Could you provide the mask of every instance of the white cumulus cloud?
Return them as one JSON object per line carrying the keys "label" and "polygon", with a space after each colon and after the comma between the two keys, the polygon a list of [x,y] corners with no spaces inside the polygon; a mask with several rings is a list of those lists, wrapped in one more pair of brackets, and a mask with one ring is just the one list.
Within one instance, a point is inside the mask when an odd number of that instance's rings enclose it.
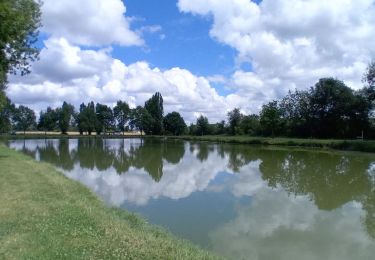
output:
{"label": "white cumulus cloud", "polygon": [[64,37],[76,44],[92,46],[97,46],[115,44],[123,46],[143,45],[144,43],[140,36],[135,32],[130,29],[130,19],[125,16],[126,11],[126,7],[121,0],[66,0],[43,0],[42,13],[43,31],[55,37]]}
{"label": "white cumulus cloud", "polygon": [[[231,87],[235,89],[234,98],[247,96],[250,101],[259,98],[263,101],[279,97],[283,95],[290,89],[311,87],[320,77],[336,77],[345,81],[347,85],[356,89],[362,87],[361,78],[370,59],[375,56],[375,46],[372,41],[375,33],[375,5],[373,0],[351,0],[337,1],[315,0],[308,1],[300,0],[263,0],[258,4],[249,0],[179,0],[178,5],[180,11],[199,15],[212,17],[213,24],[210,32],[210,36],[220,42],[230,46],[237,50],[238,54],[237,59],[238,63],[249,62],[252,66],[252,71],[238,71],[234,73]],[[249,108],[259,108],[259,104],[255,104]]]}
{"label": "white cumulus cloud", "polygon": [[219,95],[206,78],[194,75],[190,71],[177,67],[165,70],[150,66],[147,62],[141,61],[130,64],[126,64],[119,60],[112,57],[109,49],[89,50],[73,45],[66,38],[51,38],[45,41],[45,48],[41,51],[40,60],[35,63],[29,76],[21,77],[12,77],[7,92],[8,96],[17,104],[25,104],[38,111],[45,109],[47,105],[60,106],[63,101],[67,101],[78,107],[81,102],[93,101],[113,105],[119,100],[127,101],[131,106],[141,105],[157,91],[161,93],[164,99],[165,112],[179,111],[187,121],[194,122],[196,115],[203,114],[209,117],[213,123],[224,116],[229,108],[226,98]]}

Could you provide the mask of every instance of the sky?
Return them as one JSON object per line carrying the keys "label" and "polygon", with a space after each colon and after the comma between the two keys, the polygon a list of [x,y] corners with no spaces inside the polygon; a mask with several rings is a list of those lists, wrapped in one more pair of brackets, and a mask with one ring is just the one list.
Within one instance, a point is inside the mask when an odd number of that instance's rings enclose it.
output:
{"label": "sky", "polygon": [[32,73],[26,76],[11,76],[7,94],[15,104],[28,106],[39,112],[48,106],[57,107],[66,101],[78,107],[80,103],[92,101],[114,106],[118,99],[126,101],[132,106],[141,105],[157,91],[163,95],[165,113],[179,111],[187,122],[194,122],[199,115],[207,116],[211,123],[225,119],[227,112],[237,106],[245,114],[258,113],[262,105],[272,100],[281,98],[290,90],[307,89],[315,84],[321,77],[333,77],[344,81],[350,88],[357,89],[363,87],[362,78],[368,64],[375,56],[375,0],[265,0],[261,1],[241,0],[101,0],[44,0],[42,7],[42,26],[38,45],[41,49],[40,60],[32,64]]}

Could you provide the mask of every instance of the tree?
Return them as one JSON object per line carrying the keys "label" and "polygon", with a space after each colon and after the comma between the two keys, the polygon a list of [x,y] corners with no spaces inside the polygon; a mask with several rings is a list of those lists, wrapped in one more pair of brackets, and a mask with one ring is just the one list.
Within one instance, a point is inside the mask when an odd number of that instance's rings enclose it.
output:
{"label": "tree", "polygon": [[58,126],[58,122],[59,118],[58,111],[49,107],[46,108],[48,109],[44,112],[45,111],[41,111],[39,119],[38,128],[38,129],[46,131],[51,131],[56,130],[56,129]]}
{"label": "tree", "polygon": [[308,137],[312,135],[312,113],[311,96],[308,91],[300,91],[296,90],[295,92],[288,91],[290,92],[279,102],[279,108],[285,123],[285,134],[289,136],[300,137]]}
{"label": "tree", "polygon": [[126,126],[130,119],[130,110],[129,105],[125,102],[121,101],[117,101],[117,103],[113,110],[115,119],[116,119],[118,129],[124,133],[126,129]]}
{"label": "tree", "polygon": [[168,114],[167,114],[164,119],[164,128],[167,133],[172,134],[177,136],[180,135],[184,133],[187,126],[184,120],[178,112],[172,112]]}
{"label": "tree", "polygon": [[99,134],[103,131],[106,132],[111,129],[113,128],[115,121],[112,109],[106,105],[104,105],[97,103],[95,108],[96,112],[96,118],[97,118],[96,122],[95,127],[97,134]]}
{"label": "tree", "polygon": [[216,124],[216,128],[215,128],[216,130],[214,134],[218,135],[222,135],[226,133],[226,128],[225,121],[224,120],[220,121],[220,122]]}
{"label": "tree", "polygon": [[272,101],[267,104],[262,106],[262,109],[260,113],[260,125],[265,135],[270,135],[273,137],[278,133],[281,127],[281,113],[278,107],[278,102],[276,101]]}
{"label": "tree", "polygon": [[209,132],[209,123],[207,117],[204,117],[202,114],[201,116],[197,118],[196,127],[196,134],[199,135],[207,135]]}
{"label": "tree", "polygon": [[83,102],[80,106],[80,111],[77,117],[78,128],[81,135],[83,132],[87,132],[90,136],[93,131],[94,131],[97,118],[96,119],[95,106],[94,104],[95,103],[91,102],[86,106]]}
{"label": "tree", "polygon": [[60,129],[63,134],[66,134],[70,126],[74,112],[74,106],[64,101],[62,106],[61,109],[58,110],[59,120],[59,124],[58,124]]}
{"label": "tree", "polygon": [[146,134],[151,134],[153,129],[154,124],[154,120],[148,111],[144,108],[140,106],[135,107],[137,108],[131,110],[130,127],[133,129],[138,129],[141,133],[141,135],[144,131]]}
{"label": "tree", "polygon": [[11,99],[6,98],[5,101],[5,105],[4,103],[3,109],[0,109],[0,133],[5,133],[10,131],[12,127],[12,119],[15,109],[14,103],[13,105],[10,100]]}
{"label": "tree", "polygon": [[370,62],[366,70],[363,80],[369,87],[375,87],[375,60],[371,61],[373,62]]}
{"label": "tree", "polygon": [[39,51],[35,45],[38,35],[38,29],[41,24],[40,2],[32,0],[2,0],[0,3],[0,82],[0,92],[4,90],[7,80],[7,74],[10,73],[16,74],[18,71],[22,75],[26,74],[30,72],[30,63],[38,58]]}
{"label": "tree", "polygon": [[149,134],[159,135],[163,133],[163,116],[164,112],[163,107],[163,99],[160,93],[156,92],[150,99],[145,102],[145,106],[144,107],[152,118],[153,119],[152,126],[149,132]]}
{"label": "tree", "polygon": [[240,111],[239,108],[235,108],[227,114],[229,126],[231,136],[232,135],[240,134],[239,133],[239,126],[241,122],[243,116]]}
{"label": "tree", "polygon": [[192,123],[191,123],[188,128],[189,135],[197,135],[197,125]]}
{"label": "tree", "polygon": [[242,133],[253,136],[258,135],[259,131],[260,133],[260,129],[259,116],[254,114],[253,114],[251,115],[246,115],[242,117],[239,128],[240,128]]}
{"label": "tree", "polygon": [[15,109],[13,120],[15,121],[17,131],[18,130],[23,130],[25,135],[25,131],[31,128],[36,125],[36,119],[35,114],[33,110],[25,106],[22,106],[22,105]]}
{"label": "tree", "polygon": [[314,88],[311,88],[310,95],[312,110],[313,124],[312,126],[317,136],[325,138],[328,137],[345,137],[349,129],[348,129],[351,116],[355,101],[353,90],[346,86],[342,81],[332,78],[323,78],[316,83]]}

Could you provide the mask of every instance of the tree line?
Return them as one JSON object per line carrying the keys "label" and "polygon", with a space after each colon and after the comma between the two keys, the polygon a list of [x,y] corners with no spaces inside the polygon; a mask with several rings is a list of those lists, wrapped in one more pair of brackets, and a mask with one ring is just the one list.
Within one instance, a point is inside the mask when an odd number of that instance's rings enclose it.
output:
{"label": "tree line", "polygon": [[344,84],[344,82],[334,78],[322,78],[312,87],[307,90],[300,90],[290,91],[286,96],[281,99],[272,101],[263,105],[259,114],[244,115],[238,107],[227,113],[227,121],[223,121],[213,124],[209,124],[208,120],[205,116],[200,116],[195,123],[189,126],[189,133],[195,135],[218,135],[222,134],[233,135],[268,136],[278,136],[312,138],[354,138],[358,137],[375,138],[374,106],[375,94],[375,60],[369,64],[363,79],[365,85],[362,89],[355,91]]}
{"label": "tree line", "polygon": [[42,131],[61,131],[64,135],[70,130],[90,135],[94,132],[99,135],[117,132],[136,131],[150,135],[237,135],[264,136],[277,136],[323,138],[354,138],[358,137],[375,138],[375,121],[373,116],[375,95],[375,61],[369,65],[364,77],[365,86],[361,89],[356,91],[348,87],[340,80],[333,78],[322,78],[314,86],[307,90],[299,90],[291,91],[281,99],[272,101],[263,105],[259,114],[244,115],[239,108],[235,108],[227,113],[227,119],[217,123],[209,123],[208,118],[203,115],[197,118],[196,122],[187,126],[181,115],[174,111],[164,116],[163,97],[158,91],[140,107],[132,108],[124,101],[120,101],[112,108],[104,104],[91,102],[81,104],[77,112],[73,105],[63,102],[62,106],[57,108],[49,107],[40,113],[38,123],[33,110],[25,106],[16,107],[8,98],[4,107],[0,112],[0,132],[7,132],[14,130],[24,131],[35,129]]}
{"label": "tree line", "polygon": [[33,130],[46,131],[61,131],[62,134],[67,134],[68,130],[75,131],[79,131],[80,134],[85,134],[90,135],[94,132],[99,135],[117,132],[134,131],[136,130],[146,134],[155,135],[169,134],[170,135],[180,135],[186,132],[187,127],[183,118],[178,112],[172,112],[164,116],[163,99],[161,94],[157,91],[150,99],[145,102],[144,106],[139,106],[132,108],[124,101],[119,100],[113,108],[104,104],[91,102],[81,104],[78,111],[75,110],[74,106],[64,101],[62,106],[57,108],[46,107],[48,108],[40,112],[38,121],[36,121],[36,116],[33,110],[25,106],[21,105],[17,107],[7,98],[5,105],[0,112],[0,132],[21,131]]}

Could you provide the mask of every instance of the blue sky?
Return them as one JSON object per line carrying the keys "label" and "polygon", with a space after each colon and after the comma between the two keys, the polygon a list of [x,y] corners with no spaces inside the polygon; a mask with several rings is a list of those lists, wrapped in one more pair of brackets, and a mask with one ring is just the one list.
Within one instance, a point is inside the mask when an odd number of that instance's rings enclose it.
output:
{"label": "blue sky", "polygon": [[289,90],[307,89],[323,77],[334,77],[344,81],[348,86],[357,89],[363,87],[362,76],[369,62],[375,58],[375,46],[372,39],[375,34],[375,0],[347,0],[343,5],[341,1],[313,0],[265,0],[261,1],[239,0],[44,0],[41,8],[43,25],[39,45],[41,49],[40,60],[32,64],[32,73],[24,78],[11,76],[7,94],[15,103],[29,106],[38,112],[49,106],[58,107],[64,100],[78,107],[80,103],[94,101],[112,106],[120,99],[127,102],[132,106],[141,105],[157,91],[163,95],[165,112],[179,111],[188,122],[194,122],[198,116],[204,114],[212,122],[225,119],[227,112],[234,108],[240,108],[244,114],[258,113],[264,103],[283,97]]}
{"label": "blue sky", "polygon": [[[228,77],[235,71],[235,60],[236,50],[230,47],[216,41],[209,36],[209,33],[212,22],[212,17],[208,16],[203,17],[187,13],[182,13],[178,10],[176,0],[153,1],[145,0],[127,0],[125,2],[127,9],[127,16],[135,18],[132,27],[135,31],[144,26],[150,26],[157,25],[161,26],[161,30],[155,33],[144,33],[143,36],[147,46],[142,48],[136,47],[126,48],[115,46],[113,53],[114,57],[121,59],[127,63],[132,63],[141,60],[145,60],[153,66],[166,69],[173,67],[179,67],[187,69],[196,75],[203,76],[222,75]],[[223,88],[222,84],[214,85],[221,95],[229,93],[228,89]],[[161,35],[165,35],[165,38],[161,39]]]}

